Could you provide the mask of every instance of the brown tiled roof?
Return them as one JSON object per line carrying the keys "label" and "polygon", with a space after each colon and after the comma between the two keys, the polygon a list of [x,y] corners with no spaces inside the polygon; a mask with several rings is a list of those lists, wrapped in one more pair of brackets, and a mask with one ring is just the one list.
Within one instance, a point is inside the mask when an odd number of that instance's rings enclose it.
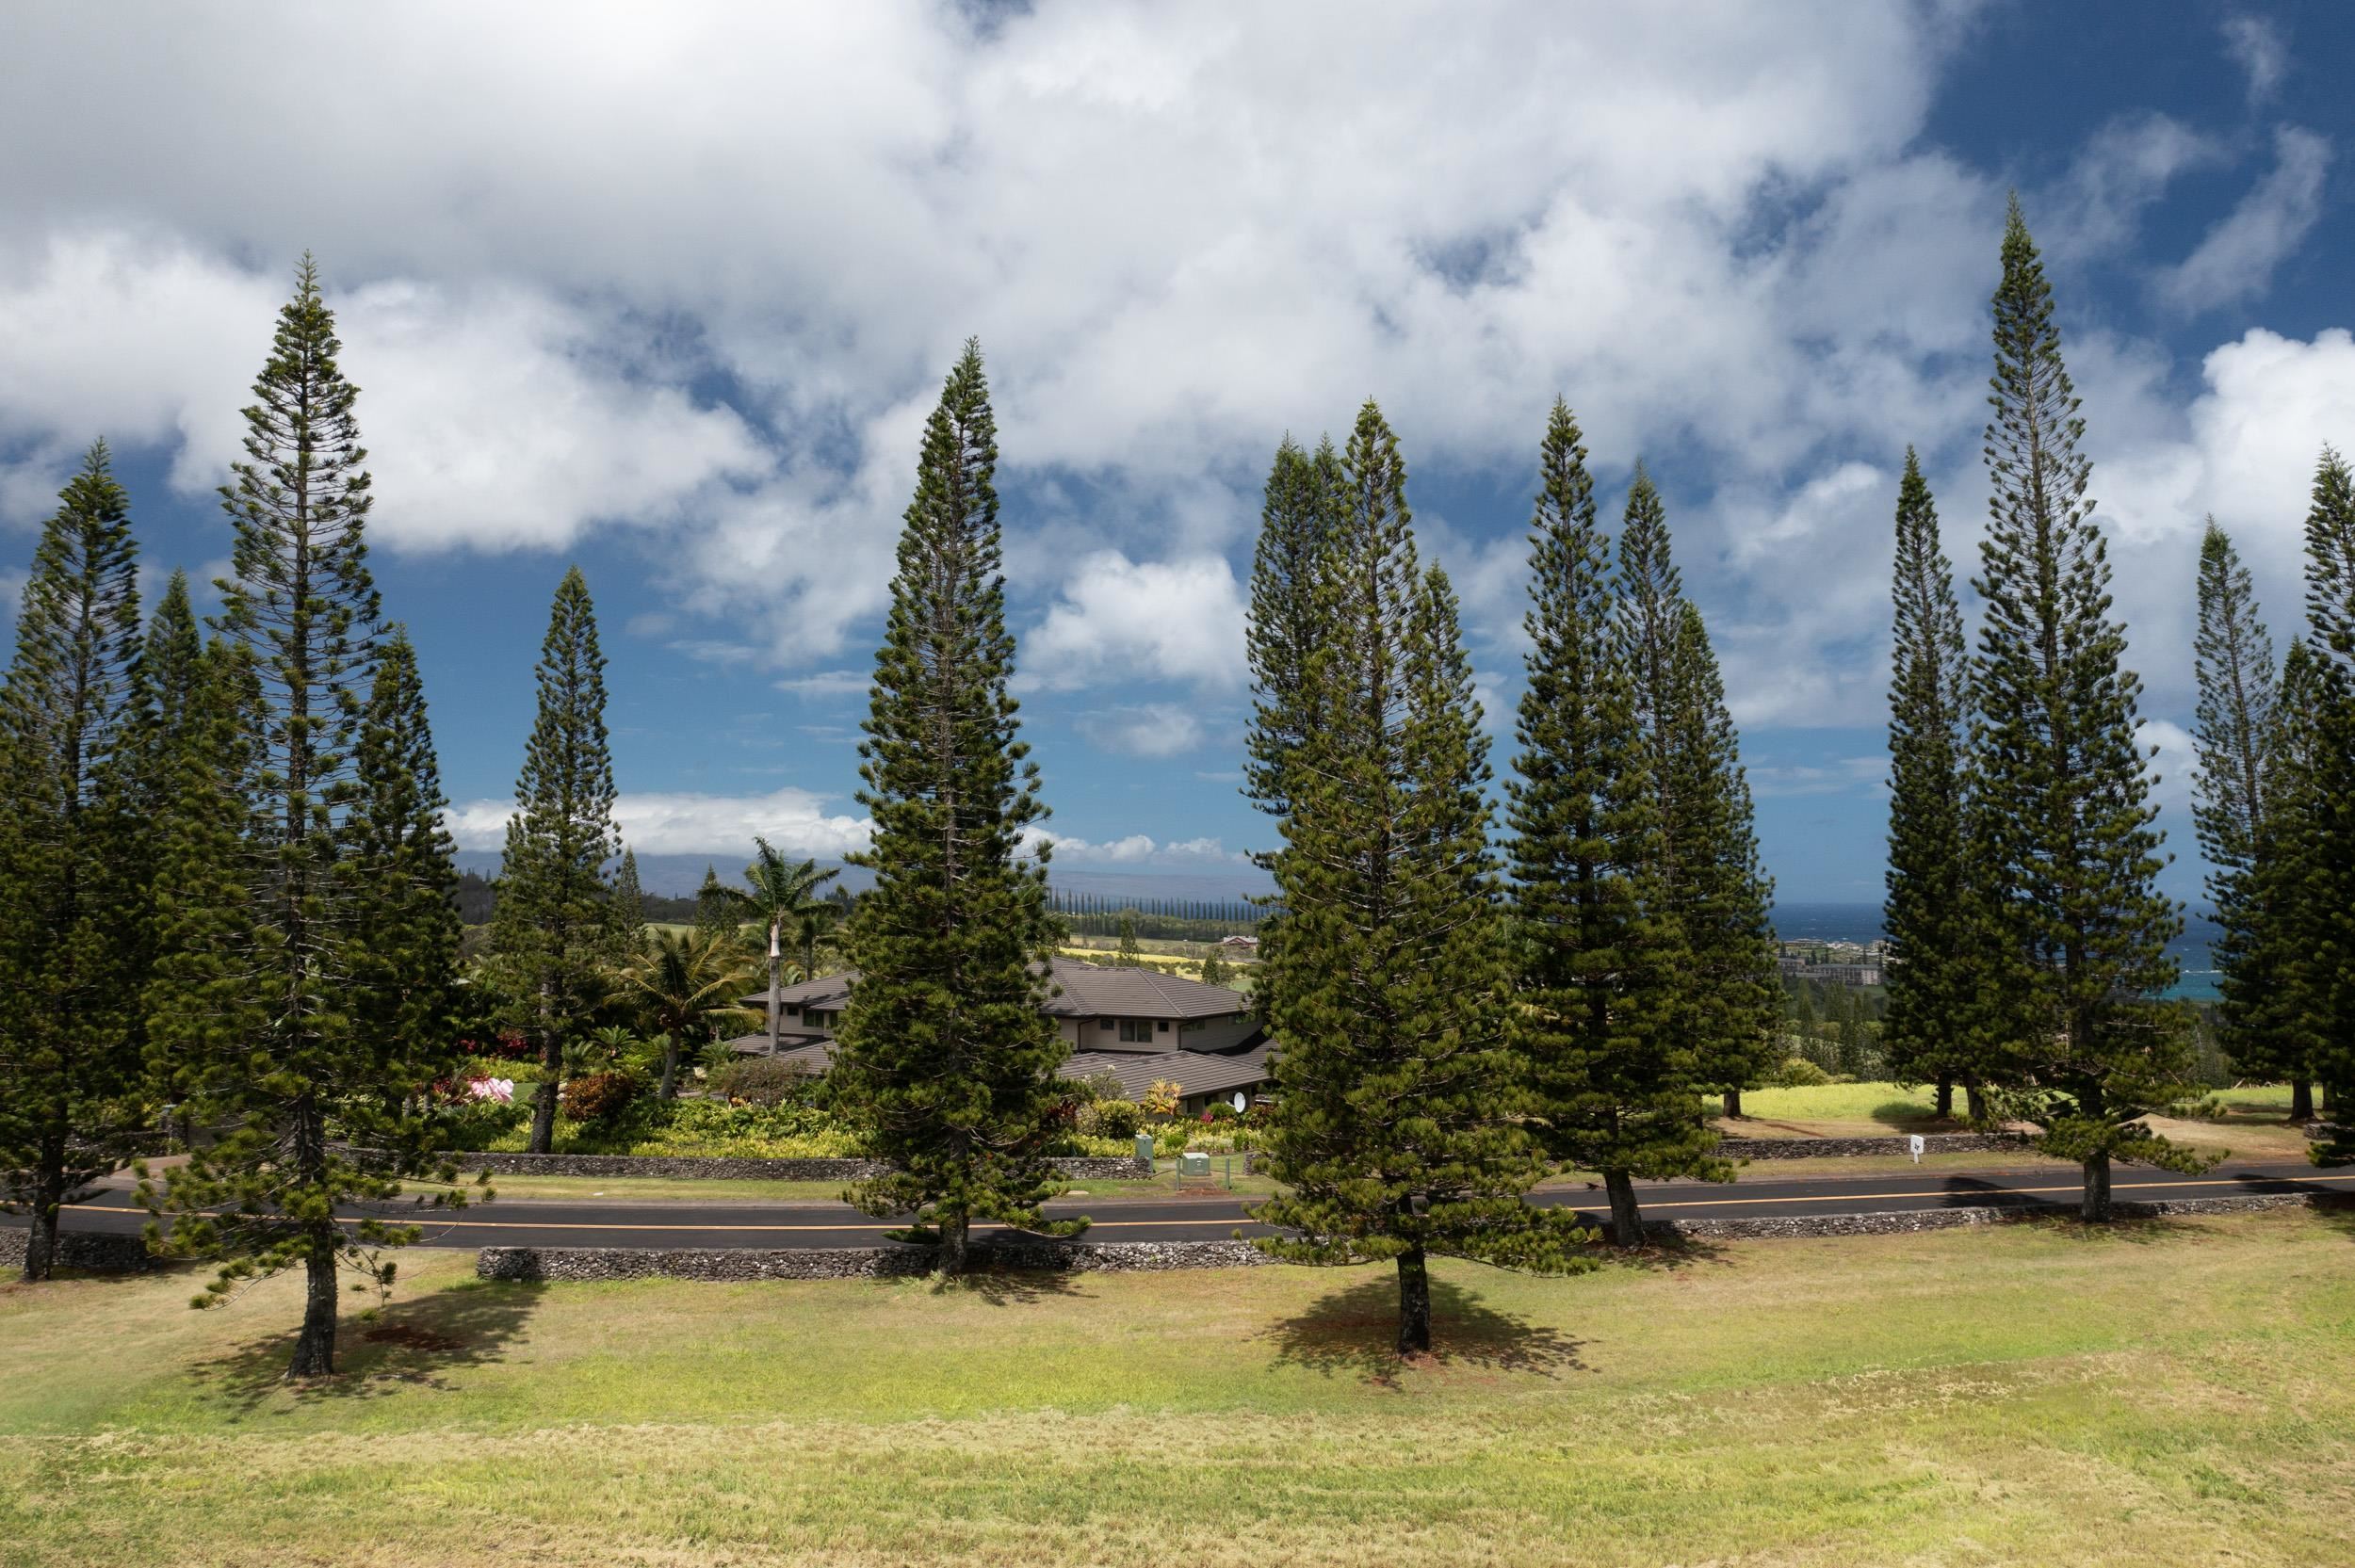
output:
{"label": "brown tiled roof", "polygon": [[1119,1080],[1125,1098],[1139,1100],[1155,1082],[1172,1082],[1184,1096],[1256,1088],[1271,1077],[1267,1047],[1263,1043],[1241,1053],[1226,1054],[1178,1050],[1154,1055],[1102,1052],[1076,1052],[1060,1070],[1061,1076],[1077,1080],[1108,1074]]}
{"label": "brown tiled roof", "polygon": [[[1149,969],[1106,966],[1058,957],[1049,962],[1049,975],[1057,993],[1042,1003],[1042,1011],[1056,1017],[1117,1017],[1187,1019],[1221,1016],[1247,1010],[1250,1004],[1244,994]],[[848,969],[778,990],[781,1005],[829,1010],[842,1006],[858,973]],[[765,1010],[770,996],[766,989],[740,999],[743,1006]]]}

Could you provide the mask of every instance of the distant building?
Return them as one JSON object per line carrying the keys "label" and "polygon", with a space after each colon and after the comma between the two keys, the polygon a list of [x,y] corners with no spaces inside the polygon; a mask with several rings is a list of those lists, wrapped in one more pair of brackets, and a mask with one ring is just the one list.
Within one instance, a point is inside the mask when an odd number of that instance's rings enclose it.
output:
{"label": "distant building", "polygon": [[1224,938],[1218,945],[1222,949],[1241,953],[1256,953],[1259,946],[1259,939],[1252,935],[1235,934]]}
{"label": "distant building", "polygon": [[[1072,1050],[1059,1075],[1074,1081],[1108,1075],[1119,1080],[1125,1098],[1139,1099],[1152,1083],[1164,1081],[1178,1085],[1182,1111],[1198,1114],[1213,1100],[1257,1097],[1271,1077],[1264,1031],[1242,993],[1145,968],[1101,966],[1058,957],[1048,965],[1053,993],[1041,1005]],[[819,1075],[830,1068],[841,1012],[858,974],[848,970],[778,990],[773,1000],[779,1018],[780,1059],[798,1061]],[[728,1041],[729,1047],[742,1055],[768,1055],[770,1040],[766,1029]],[[743,1006],[765,1010],[773,1004],[769,992],[741,998]]]}

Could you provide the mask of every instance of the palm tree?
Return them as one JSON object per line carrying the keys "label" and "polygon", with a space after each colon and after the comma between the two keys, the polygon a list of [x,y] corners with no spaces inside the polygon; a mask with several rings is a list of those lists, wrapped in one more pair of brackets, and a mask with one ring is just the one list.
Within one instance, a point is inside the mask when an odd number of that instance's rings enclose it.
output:
{"label": "palm tree", "polygon": [[614,1000],[634,1005],[650,1029],[662,1036],[663,1060],[659,1094],[666,1101],[674,1094],[679,1041],[710,1031],[715,1024],[751,1020],[758,1015],[736,1001],[756,975],[755,964],[733,933],[702,929],[680,931],[655,929],[635,959],[616,975]]}
{"label": "palm tree", "polygon": [[802,950],[804,978],[815,974],[817,943],[840,911],[838,904],[820,895],[820,889],[838,876],[838,869],[819,870],[812,859],[794,865],[785,860],[764,838],[755,837],[758,856],[745,867],[744,878],[752,892],[723,889],[727,896],[767,926],[769,940],[769,992],[767,1013],[771,1055],[776,1054],[781,1044],[781,1011],[777,997],[783,983],[785,934],[792,930]]}

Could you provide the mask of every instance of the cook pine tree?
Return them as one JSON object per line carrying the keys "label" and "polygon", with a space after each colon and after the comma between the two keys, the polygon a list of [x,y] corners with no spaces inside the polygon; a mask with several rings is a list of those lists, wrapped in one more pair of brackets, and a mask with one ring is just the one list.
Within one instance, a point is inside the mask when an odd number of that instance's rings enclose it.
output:
{"label": "cook pine tree", "polygon": [[1976,589],[1988,606],[1972,677],[1977,703],[1974,752],[1983,807],[1975,816],[1988,861],[1987,994],[1996,1002],[1998,1037],[2017,1055],[2030,1117],[2044,1127],[2043,1152],[2082,1163],[2084,1219],[2109,1218],[2111,1160],[2120,1157],[2188,1172],[2209,1162],[2152,1132],[2142,1119],[2192,1091],[2190,1039],[2180,1011],[2156,998],[2178,976],[2167,946],[2182,929],[2175,906],[2156,890],[2163,857],[2148,756],[2136,738],[2140,681],[2123,666],[2124,628],[2112,616],[2105,543],[2094,518],[2079,404],[2062,359],[2051,286],[2015,199],[2002,246],[2002,280],[1993,299],[1995,365],[1985,449],[1990,480],[1990,515]]}
{"label": "cook pine tree", "polygon": [[538,706],[516,786],[516,810],[509,818],[490,935],[490,972],[508,1025],[522,1031],[537,1051],[540,1072],[527,1148],[551,1153],[567,1047],[586,1035],[608,991],[606,970],[623,959],[639,928],[619,905],[605,869],[620,850],[606,713],[607,696],[594,607],[584,577],[577,566],[569,569],[557,588],[535,676]]}
{"label": "cook pine tree", "polygon": [[914,494],[904,519],[861,752],[862,801],[873,816],[872,847],[853,860],[873,871],[874,886],[859,897],[843,936],[847,961],[860,972],[845,1010],[828,1086],[837,1104],[866,1125],[890,1174],[858,1184],[848,1197],[872,1215],[909,1213],[938,1240],[938,1270],[952,1277],[966,1270],[975,1219],[1063,1236],[1082,1222],[1046,1220],[1042,1204],[1057,1189],[1046,1152],[1070,1105],[1056,1074],[1068,1050],[1041,1007],[1061,924],[1048,908],[1047,845],[1027,842],[1047,813],[1010,689],[1015,645],[1005,625],[993,413],[979,345],[968,341],[925,426]]}
{"label": "cook pine tree", "polygon": [[1585,450],[1571,410],[1557,399],[1541,444],[1533,537],[1525,689],[1519,706],[1515,775],[1506,787],[1518,987],[1508,1029],[1531,1094],[1529,1115],[1548,1156],[1563,1166],[1602,1173],[1617,1245],[1642,1244],[1635,1178],[1730,1177],[1703,1115],[1699,1061],[1690,1034],[1678,1026],[1684,961],[1659,877],[1661,817],[1637,716],[1635,684],[1618,647],[1608,540],[1599,525]]}
{"label": "cook pine tree", "polygon": [[2210,868],[2206,888],[2220,934],[2213,948],[2218,974],[2220,1043],[2237,1072],[2266,1081],[2288,1081],[2293,1088],[2292,1121],[2313,1120],[2311,1068],[2302,1033],[2277,1004],[2287,977],[2272,970],[2282,946],[2267,934],[2268,911],[2261,890],[2261,865],[2269,857],[2277,768],[2283,739],[2272,643],[2258,612],[2252,581],[2227,534],[2210,517],[2203,534],[2197,578],[2198,616],[2194,653],[2197,691],[2193,816],[2202,853]]}
{"label": "cook pine tree", "polygon": [[1279,445],[1265,487],[1260,528],[1256,547],[1245,645],[1253,676],[1254,716],[1247,738],[1244,794],[1263,812],[1280,817],[1288,809],[1291,769],[1308,725],[1303,682],[1322,632],[1314,601],[1332,544],[1341,490],[1340,460],[1327,438],[1310,454],[1286,438]]}
{"label": "cook pine tree", "polygon": [[1676,1028],[1691,1042],[1698,1082],[1721,1093],[1726,1116],[1739,1117],[1742,1090],[1762,1080],[1774,1059],[1774,1026],[1782,1010],[1767,912],[1771,890],[1758,860],[1752,805],[1716,660],[1699,612],[1683,595],[1660,493],[1639,463],[1628,497],[1618,544],[1617,653],[1634,682],[1635,709],[1658,823],[1652,876],[1663,919],[1673,924],[1681,971]]}
{"label": "cook pine tree", "polygon": [[393,1105],[409,1073],[361,1024],[368,991],[366,946],[382,915],[375,883],[356,871],[372,779],[362,768],[364,710],[377,668],[381,615],[364,538],[372,494],[355,413],[357,390],[341,372],[333,320],[306,255],[246,412],[245,454],[221,495],[234,530],[231,577],[221,580],[220,642],[206,705],[215,780],[183,780],[171,873],[187,880],[166,898],[147,1025],[160,1076],[187,1092],[196,1123],[227,1129],[142,1190],[168,1250],[221,1261],[199,1305],[225,1299],[240,1280],[300,1267],[306,1281],[302,1324],[287,1367],[290,1378],[333,1372],[339,1267],[388,1282],[387,1248],[414,1238],[416,1228],[376,1219],[339,1223],[338,1205],[396,1198],[413,1174],[437,1187],[422,1202],[463,1203],[451,1166]]}
{"label": "cook pine tree", "polygon": [[1523,1203],[1547,1163],[1522,1118],[1530,1103],[1507,1035],[1512,977],[1489,832],[1486,748],[1448,580],[1417,561],[1399,445],[1375,404],[1367,403],[1349,441],[1330,552],[1304,607],[1321,632],[1302,669],[1297,713],[1307,720],[1288,742],[1282,847],[1273,858],[1283,915],[1264,941],[1258,990],[1276,1048],[1277,1098],[1262,1145],[1282,1192],[1255,1212],[1279,1233],[1256,1243],[1277,1257],[1316,1265],[1393,1260],[1398,1274],[1398,1351],[1420,1354],[1432,1345],[1429,1258],[1447,1254],[1541,1271],[1583,1267],[1576,1218]]}
{"label": "cook pine tree", "polygon": [[445,797],[414,649],[402,627],[393,627],[382,644],[356,743],[360,791],[353,809],[354,847],[343,866],[359,886],[359,900],[369,913],[365,939],[356,953],[354,1021],[366,1048],[376,1053],[390,1136],[425,1158],[437,1139],[422,1087],[450,1075],[459,1065],[460,947],[463,932],[455,897],[454,843],[444,823]]}
{"label": "cook pine tree", "polygon": [[2293,930],[2303,954],[2298,978],[2315,1044],[2312,1059],[2326,1098],[2322,1110],[2340,1130],[2313,1151],[2317,1163],[2355,1160],[2355,925],[2347,913],[2355,907],[2355,474],[2337,451],[2326,447],[2318,461],[2306,524],[2308,646],[2311,662],[2312,750],[2304,802],[2308,810],[2306,853],[2296,871],[2299,910]]}
{"label": "cook pine tree", "polygon": [[645,921],[645,902],[634,851],[625,845],[613,884],[613,897],[629,940],[635,943]]}
{"label": "cook pine tree", "polygon": [[140,630],[130,505],[102,441],[92,445],[41,530],[17,618],[15,653],[0,688],[0,960],[9,978],[0,990],[0,1207],[25,1209],[30,1219],[22,1278],[43,1282],[55,1267],[60,1212],[117,1162],[122,1136],[135,1124],[141,1064],[141,1021],[137,1004],[144,957],[150,816],[139,800],[138,673]]}
{"label": "cook pine tree", "polygon": [[1882,1035],[1891,1070],[1902,1079],[1937,1084],[1940,1115],[1951,1114],[1953,1085],[1965,1085],[1974,1121],[1987,1115],[1984,1087],[1999,1075],[1984,1058],[1982,1034],[1973,1021],[1977,995],[1968,774],[1969,678],[1963,625],[1931,492],[1912,448],[1908,447],[1896,509],[1892,603],[1892,668],[1890,693],[1890,827],[1883,925],[1888,945],[1887,1010]]}

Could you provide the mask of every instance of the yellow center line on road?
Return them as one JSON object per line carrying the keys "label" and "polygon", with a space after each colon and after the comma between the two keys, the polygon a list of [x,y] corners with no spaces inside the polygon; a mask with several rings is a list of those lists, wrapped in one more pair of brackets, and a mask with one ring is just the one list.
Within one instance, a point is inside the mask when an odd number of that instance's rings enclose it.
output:
{"label": "yellow center line on road", "polygon": [[[540,1221],[518,1220],[442,1220],[421,1213],[406,1221],[439,1228],[546,1229],[634,1232],[676,1232],[735,1234],[872,1233],[905,1227],[885,1220],[866,1224],[646,1224],[625,1221]],[[1741,1198],[1713,1198],[1644,1203],[1645,1209],[1701,1206],[1726,1206],[1892,1199],[1918,1199],[1957,1195],[1940,1192],[1876,1192],[1845,1194]],[[1116,1220],[1093,1220],[1089,1230],[1193,1226],[1232,1226],[1253,1222],[1238,1217]],[[2244,1178],[2185,1178],[2181,1180],[2114,1184],[2113,1191],[2166,1188],[2248,1185]],[[1988,1188],[1975,1195],[1992,1197],[2008,1193],[2038,1195],[2081,1191],[2076,1184],[2031,1188]],[[2355,1181],[2355,1173],[2292,1177],[2260,1177],[2253,1180],[2317,1183]],[[99,1212],[127,1212],[112,1205],[69,1204],[65,1208]],[[1010,1227],[986,1222],[974,1225],[976,1231],[1003,1231]],[[358,1223],[360,1218],[345,1216],[338,1222]]]}

